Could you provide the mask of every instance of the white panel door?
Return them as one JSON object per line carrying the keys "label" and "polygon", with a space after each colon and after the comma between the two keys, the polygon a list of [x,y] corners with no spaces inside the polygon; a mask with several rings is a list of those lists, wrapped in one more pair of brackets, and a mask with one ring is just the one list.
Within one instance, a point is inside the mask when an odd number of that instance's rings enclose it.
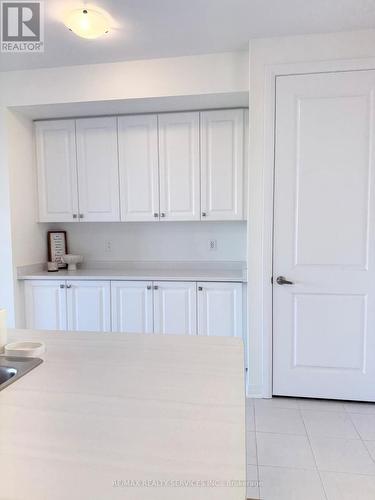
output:
{"label": "white panel door", "polygon": [[121,220],[126,221],[142,221],[159,220],[159,181],[158,148],[157,115],[137,115],[118,117],[120,184]]}
{"label": "white panel door", "polygon": [[78,220],[78,195],[76,161],[75,120],[38,121],[35,125],[37,156],[38,189],[39,207],[39,222],[69,222]]}
{"label": "white panel door", "polygon": [[[374,110],[375,70],[281,77],[277,78],[274,235],[274,332],[273,393],[279,395],[331,398],[375,401],[375,274],[374,137]],[[293,284],[283,284],[282,275]]]}
{"label": "white panel door", "polygon": [[200,176],[199,153],[199,113],[195,112],[188,113],[169,113],[158,116],[159,124],[160,184],[160,214],[161,220],[200,220]]}
{"label": "white panel door", "polygon": [[76,121],[77,154],[80,218],[84,221],[120,221],[119,190],[118,154],[117,131],[117,117],[105,117],[103,118],[94,118],[80,119]]}
{"label": "white panel door", "polygon": [[111,312],[110,310],[111,304],[110,281],[91,281],[87,280],[77,281],[73,280],[67,283],[67,306],[68,330],[75,331],[89,331],[106,332],[111,330]]}
{"label": "white panel door", "polygon": [[116,332],[139,333],[153,333],[153,297],[152,282],[136,281],[112,281],[111,285],[112,331]]}
{"label": "white panel door", "polygon": [[242,319],[243,315],[242,306],[242,283],[220,283],[210,282],[204,283],[202,282],[197,284],[198,288],[198,335],[216,336],[243,337]]}
{"label": "white panel door", "polygon": [[154,282],[154,333],[192,335],[196,335],[196,283],[188,282]]}
{"label": "white panel door", "polygon": [[31,280],[25,282],[26,327],[29,329],[44,330],[66,330],[67,326],[66,292],[65,281],[55,280]]}
{"label": "white panel door", "polygon": [[202,220],[241,220],[243,216],[243,202],[244,152],[244,110],[240,109],[220,110],[201,112],[201,167],[202,185],[201,189],[202,207]]}

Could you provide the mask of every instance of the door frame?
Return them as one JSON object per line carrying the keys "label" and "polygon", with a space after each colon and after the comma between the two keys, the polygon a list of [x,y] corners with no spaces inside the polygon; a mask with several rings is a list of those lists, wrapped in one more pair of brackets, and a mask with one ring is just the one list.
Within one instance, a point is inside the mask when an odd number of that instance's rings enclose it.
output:
{"label": "door frame", "polygon": [[[248,245],[252,256],[248,257],[248,283],[249,287],[248,300],[249,321],[248,326],[248,349],[249,365],[253,365],[252,371],[249,370],[247,384],[249,396],[268,398],[272,397],[273,389],[273,289],[271,282],[273,270],[274,188],[275,158],[275,137],[276,81],[279,76],[337,72],[375,70],[375,58],[359,58],[357,59],[344,59],[316,62],[274,64],[265,66],[264,81],[264,96],[263,101],[264,123],[256,123],[257,127],[263,126],[264,134],[262,148],[263,164],[249,168],[248,199],[248,221],[253,221],[248,230]],[[250,149],[252,142],[252,128],[256,125],[253,118],[250,123],[249,138]],[[259,247],[255,253],[252,247],[253,242],[259,240]],[[252,383],[251,377],[255,375],[256,383]],[[260,353],[260,359],[256,359],[258,353]],[[252,90],[250,85],[250,94]]]}

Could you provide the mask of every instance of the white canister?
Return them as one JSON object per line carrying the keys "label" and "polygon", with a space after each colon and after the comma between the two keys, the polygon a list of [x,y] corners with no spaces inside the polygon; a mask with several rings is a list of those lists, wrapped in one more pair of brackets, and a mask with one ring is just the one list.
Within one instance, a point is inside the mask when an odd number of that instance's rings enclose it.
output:
{"label": "white canister", "polygon": [[4,309],[0,309],[0,353],[4,352],[4,348],[7,343],[7,337],[6,316],[6,310]]}

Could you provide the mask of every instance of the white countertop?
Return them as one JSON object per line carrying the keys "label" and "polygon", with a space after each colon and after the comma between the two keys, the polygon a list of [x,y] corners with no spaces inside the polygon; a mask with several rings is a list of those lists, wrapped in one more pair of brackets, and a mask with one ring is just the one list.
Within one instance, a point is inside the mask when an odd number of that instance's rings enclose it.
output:
{"label": "white countertop", "polygon": [[240,282],[244,281],[243,275],[242,271],[214,270],[205,271],[201,270],[140,270],[123,270],[125,271],[113,270],[84,269],[86,270],[69,271],[63,270],[55,272],[40,271],[18,277],[22,280],[48,279],[46,280],[63,280],[67,279],[72,280],[108,280],[161,281],[211,281]]}
{"label": "white countertop", "polygon": [[[202,487],[203,481],[244,481],[246,472],[245,459],[245,408],[243,346],[239,339],[207,337],[51,332],[37,332],[18,330],[11,333],[10,340],[43,340],[46,344],[44,363],[0,392],[0,498],[22,500],[97,500],[120,499],[135,500],[245,500],[245,487]],[[157,481],[189,481],[185,487],[150,487]],[[144,487],[125,487],[126,480],[141,480]],[[113,486],[115,480],[124,481],[118,486]]]}
{"label": "white countertop", "polygon": [[246,274],[244,270],[241,266],[236,266],[224,265],[216,267],[209,263],[205,266],[201,263],[197,266],[185,264],[177,264],[173,262],[162,265],[135,265],[137,266],[128,265],[123,267],[114,265],[112,269],[109,264],[102,268],[98,267],[81,269],[74,271],[61,270],[57,272],[49,272],[38,269],[26,270],[19,272],[18,278],[22,280],[38,279],[63,280],[67,279],[72,280],[100,280],[169,281],[207,281],[242,282],[246,281]]}

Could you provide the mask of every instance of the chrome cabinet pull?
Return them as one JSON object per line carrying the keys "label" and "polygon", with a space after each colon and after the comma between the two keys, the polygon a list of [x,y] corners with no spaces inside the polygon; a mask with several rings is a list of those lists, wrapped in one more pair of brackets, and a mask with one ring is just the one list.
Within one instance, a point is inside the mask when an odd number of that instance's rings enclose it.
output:
{"label": "chrome cabinet pull", "polygon": [[80,219],[83,219],[84,218],[84,214],[80,213],[79,216]]}
{"label": "chrome cabinet pull", "polygon": [[198,289],[198,291],[203,291],[203,287],[201,286],[199,286]]}
{"label": "chrome cabinet pull", "polygon": [[154,288],[154,290],[158,290],[159,288],[160,287],[156,285],[152,288]]}
{"label": "chrome cabinet pull", "polygon": [[65,285],[64,284],[60,284],[60,289],[64,289],[65,287]]}
{"label": "chrome cabinet pull", "polygon": [[151,285],[147,285],[147,290],[151,290],[152,286],[151,288]]}
{"label": "chrome cabinet pull", "polygon": [[74,220],[75,219],[77,218],[77,214],[73,214],[72,216]]}
{"label": "chrome cabinet pull", "polygon": [[163,218],[167,217],[165,216],[167,215],[163,212],[159,215]]}
{"label": "chrome cabinet pull", "polygon": [[207,215],[207,213],[206,212],[202,212],[202,217],[206,217]]}
{"label": "chrome cabinet pull", "polygon": [[153,214],[154,218],[158,218],[159,216],[159,214],[157,213],[155,213]]}

